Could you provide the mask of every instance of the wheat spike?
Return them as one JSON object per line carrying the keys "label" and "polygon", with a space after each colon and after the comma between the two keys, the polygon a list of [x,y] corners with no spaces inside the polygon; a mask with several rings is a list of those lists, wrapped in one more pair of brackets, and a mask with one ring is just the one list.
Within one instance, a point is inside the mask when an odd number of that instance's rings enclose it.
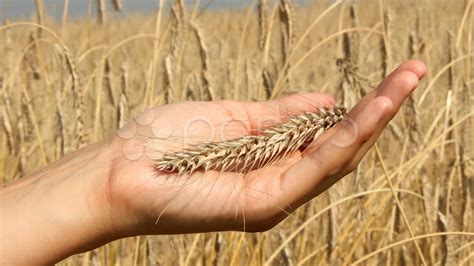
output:
{"label": "wheat spike", "polygon": [[106,87],[108,96],[110,103],[112,106],[116,106],[116,97],[114,91],[113,81],[113,77],[112,64],[109,58],[106,58],[105,63],[104,70],[105,74],[104,79],[104,86]]}
{"label": "wheat spike", "polygon": [[295,40],[295,28],[296,20],[295,11],[291,0],[280,0],[280,15],[282,39],[282,61],[283,65],[287,64],[287,68],[285,70],[285,75],[288,75],[286,82],[291,85],[292,78],[290,75],[291,72],[289,70],[291,67],[289,60],[292,53]]}
{"label": "wheat spike", "polygon": [[229,171],[240,169],[247,171],[257,167],[260,168],[293,152],[301,148],[305,143],[309,143],[315,140],[327,130],[335,125],[345,117],[346,113],[346,109],[342,107],[337,107],[333,108],[321,108],[318,113],[307,112],[303,114],[291,117],[288,122],[277,125],[262,131],[261,135],[251,135],[231,140],[219,142],[197,144],[191,148],[179,152],[166,154],[160,159],[158,159],[156,168],[161,171],[177,172],[181,175],[186,175],[191,174],[199,169]]}
{"label": "wheat spike", "polygon": [[56,135],[56,143],[57,151],[56,155],[61,158],[66,152],[66,139],[67,135],[66,128],[67,127],[66,122],[66,114],[63,107],[64,101],[64,94],[63,90],[56,90],[55,94],[56,100],[56,113],[58,120]]}
{"label": "wheat spike", "polygon": [[3,99],[5,100],[5,105],[2,105],[0,111],[1,109],[1,121],[3,121],[3,126],[7,136],[7,144],[10,151],[14,151],[15,146],[14,145],[14,135],[12,126],[11,117],[7,109],[8,105],[7,100]]}
{"label": "wheat spike", "polygon": [[267,8],[268,10],[268,0],[260,0],[258,6],[258,10],[259,30],[259,48],[262,52],[264,50],[266,37],[267,37],[268,27]]}
{"label": "wheat spike", "polygon": [[211,100],[215,99],[215,95],[213,87],[211,81],[212,76],[210,74],[210,62],[209,49],[204,38],[204,34],[196,21],[191,21],[190,24],[191,28],[193,29],[199,44],[199,49],[201,60],[201,65],[202,69],[201,76],[201,80],[204,86],[205,90],[205,100]]}
{"label": "wheat spike", "polygon": [[165,98],[168,103],[180,97],[180,93],[178,92],[182,87],[180,73],[182,73],[182,62],[179,61],[185,50],[185,39],[188,29],[187,16],[185,12],[184,4],[181,0],[177,0],[171,7],[171,14],[170,18],[171,28],[171,43],[170,50],[164,61],[165,65],[167,86],[165,93]]}
{"label": "wheat spike", "polygon": [[75,110],[76,120],[76,128],[78,139],[78,146],[81,147],[85,144],[86,140],[84,139],[86,138],[84,130],[84,116],[83,111],[84,101],[83,103],[84,97],[83,92],[81,86],[79,77],[76,66],[75,58],[71,54],[67,46],[62,46],[64,57],[66,62],[67,68],[71,76],[72,82],[72,92],[74,97],[73,106]]}
{"label": "wheat spike", "polygon": [[283,31],[282,29],[283,37],[283,47],[285,56],[285,60],[288,59],[288,55],[291,53],[295,39],[295,26],[296,22],[295,11],[292,4],[292,0],[280,0],[280,19],[282,23]]}
{"label": "wheat spike", "polygon": [[118,128],[122,128],[126,124],[128,113],[128,87],[129,83],[128,74],[128,61],[124,61],[122,65],[121,72],[122,70],[121,81],[120,92],[118,101],[117,116],[118,122],[117,120]]}
{"label": "wheat spike", "polygon": [[380,46],[382,58],[382,66],[381,64],[383,71],[382,76],[383,78],[387,76],[391,67],[391,47],[390,43],[392,30],[392,17],[389,9],[387,11],[383,13],[383,18],[384,36],[381,41]]}

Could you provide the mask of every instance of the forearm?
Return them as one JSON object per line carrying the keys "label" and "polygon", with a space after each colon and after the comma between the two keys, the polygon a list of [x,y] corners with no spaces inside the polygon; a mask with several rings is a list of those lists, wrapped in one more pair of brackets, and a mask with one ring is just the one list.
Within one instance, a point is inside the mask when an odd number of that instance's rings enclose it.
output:
{"label": "forearm", "polygon": [[5,188],[0,193],[0,264],[47,264],[56,262],[73,254],[97,247],[113,240],[113,229],[109,225],[110,219],[107,206],[106,186],[113,154],[110,142],[102,142],[88,147],[62,159],[35,174]]}

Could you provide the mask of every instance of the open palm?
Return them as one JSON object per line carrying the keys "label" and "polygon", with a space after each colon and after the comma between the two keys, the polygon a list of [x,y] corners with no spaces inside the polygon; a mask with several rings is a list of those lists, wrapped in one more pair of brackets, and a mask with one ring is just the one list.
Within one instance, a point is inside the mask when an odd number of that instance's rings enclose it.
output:
{"label": "open palm", "polygon": [[122,217],[116,227],[128,228],[127,234],[166,234],[231,230],[262,231],[273,227],[299,206],[318,195],[354,169],[376,141],[385,127],[398,111],[405,98],[409,96],[427,70],[422,62],[411,60],[399,67],[376,88],[362,99],[349,113],[349,122],[341,123],[326,133],[318,144],[302,153],[298,151],[279,161],[248,173],[209,171],[198,171],[188,176],[181,176],[156,170],[156,159],[165,152],[178,151],[189,144],[229,139],[256,133],[267,125],[283,122],[291,115],[307,111],[315,111],[322,106],[331,107],[336,101],[328,95],[315,93],[300,94],[284,97],[275,101],[257,103],[230,101],[202,102],[188,102],[155,108],[144,112],[122,129],[115,138],[116,155],[108,181],[108,196],[114,217]]}

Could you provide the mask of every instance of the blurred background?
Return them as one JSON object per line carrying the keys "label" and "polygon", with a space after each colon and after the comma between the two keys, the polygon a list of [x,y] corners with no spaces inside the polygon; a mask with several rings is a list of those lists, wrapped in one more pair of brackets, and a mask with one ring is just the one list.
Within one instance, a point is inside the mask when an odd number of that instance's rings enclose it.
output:
{"label": "blurred background", "polygon": [[[0,20],[7,19],[29,18],[36,13],[35,5],[32,5],[33,0],[0,0]],[[127,1],[123,1],[123,9],[125,13],[140,13],[149,15],[156,11],[158,7],[158,1],[150,0],[131,0]],[[212,10],[225,9],[241,9],[253,3],[252,0],[202,0],[199,5],[200,7]],[[74,0],[69,2],[70,16],[76,18],[84,17],[88,15],[88,6],[91,1],[83,0]],[[45,12],[57,19],[61,18],[64,5],[64,1],[58,0],[44,0]],[[194,6],[196,2],[195,0],[184,0],[185,4],[188,6]],[[303,5],[311,0],[295,0],[295,4]],[[112,8],[112,2],[106,2],[107,8]],[[331,0],[322,0],[326,2]],[[95,14],[96,10],[93,11]]]}

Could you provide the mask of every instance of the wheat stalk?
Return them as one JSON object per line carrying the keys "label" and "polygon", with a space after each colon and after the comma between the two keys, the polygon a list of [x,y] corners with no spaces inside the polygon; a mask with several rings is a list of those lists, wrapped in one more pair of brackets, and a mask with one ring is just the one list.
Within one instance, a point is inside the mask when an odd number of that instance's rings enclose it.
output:
{"label": "wheat stalk", "polygon": [[61,38],[64,40],[65,35],[66,31],[66,27],[68,15],[69,5],[69,0],[64,0],[63,12],[62,14],[61,31]]}
{"label": "wheat stalk", "polygon": [[[37,20],[39,25],[44,25],[45,19],[45,10],[44,1],[42,0],[36,0],[35,3],[37,16]],[[38,28],[38,34],[41,38],[42,30],[41,28]]]}
{"label": "wheat stalk", "polygon": [[112,3],[114,10],[118,12],[122,12],[123,10],[123,4],[121,0],[112,0]]}
{"label": "wheat stalk", "polygon": [[227,141],[208,143],[202,143],[180,152],[165,154],[162,158],[157,160],[157,164],[156,168],[161,171],[177,172],[181,175],[189,175],[200,169],[207,171],[211,170],[232,171],[238,169],[245,169],[242,171],[248,171],[255,168],[260,168],[273,162],[301,148],[305,143],[309,143],[315,140],[319,137],[327,130],[335,125],[345,117],[346,113],[346,109],[342,107],[337,107],[333,108],[321,108],[318,113],[307,112],[303,114],[291,117],[288,122],[280,124],[264,130],[260,135],[251,135]]}
{"label": "wheat stalk", "polygon": [[97,0],[97,6],[98,22],[101,23],[105,23],[107,19],[106,14],[106,4],[105,0]]}

